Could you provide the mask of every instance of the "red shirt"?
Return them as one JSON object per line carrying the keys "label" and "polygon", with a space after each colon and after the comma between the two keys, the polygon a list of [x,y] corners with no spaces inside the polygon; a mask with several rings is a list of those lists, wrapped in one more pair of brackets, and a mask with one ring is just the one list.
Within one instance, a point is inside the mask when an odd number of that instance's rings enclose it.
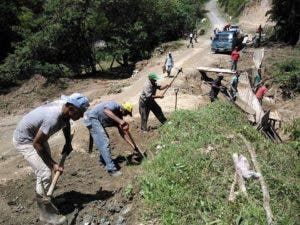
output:
{"label": "red shirt", "polygon": [[233,50],[231,54],[231,57],[233,61],[238,61],[239,57],[239,52],[237,50]]}
{"label": "red shirt", "polygon": [[259,88],[256,93],[256,97],[259,99],[262,99],[264,95],[268,90],[265,86],[263,86]]}

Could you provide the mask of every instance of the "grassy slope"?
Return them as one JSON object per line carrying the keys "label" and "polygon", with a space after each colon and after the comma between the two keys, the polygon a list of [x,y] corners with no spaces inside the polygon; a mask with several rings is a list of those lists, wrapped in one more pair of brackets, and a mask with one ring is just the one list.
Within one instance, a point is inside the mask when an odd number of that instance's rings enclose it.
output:
{"label": "grassy slope", "polygon": [[246,120],[240,112],[227,103],[216,102],[196,112],[186,111],[177,111],[171,118],[172,123],[162,127],[160,140],[153,144],[153,148],[157,145],[165,146],[154,159],[144,164],[144,175],[141,179],[142,192],[145,208],[146,220],[156,218],[160,221],[159,224],[176,224],[181,225],[190,224],[266,224],[265,214],[262,204],[262,195],[259,182],[255,180],[247,180],[248,198],[240,197],[233,203],[228,203],[228,195],[234,175],[234,168],[232,158],[232,153],[240,153],[247,157],[252,166],[250,157],[244,144],[236,134],[241,133],[250,141],[255,148],[260,166],[270,191],[271,205],[277,224],[296,224],[299,190],[297,174],[299,170],[297,156],[298,152],[287,144],[274,144],[260,136],[252,126],[248,125]]}

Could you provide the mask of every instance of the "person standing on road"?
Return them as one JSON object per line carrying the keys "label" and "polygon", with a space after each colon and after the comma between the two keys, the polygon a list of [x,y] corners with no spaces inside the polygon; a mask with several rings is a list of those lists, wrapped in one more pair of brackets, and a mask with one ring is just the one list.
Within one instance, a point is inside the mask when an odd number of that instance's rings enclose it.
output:
{"label": "person standing on road", "polygon": [[45,194],[51,183],[51,172],[63,171],[63,168],[59,166],[57,162],[52,159],[50,149],[48,142],[49,137],[61,129],[62,129],[65,137],[65,144],[62,153],[66,153],[69,154],[73,149],[71,144],[70,123],[70,119],[75,121],[82,117],[89,106],[89,102],[86,97],[78,93],[75,93],[69,96],[62,96],[60,100],[43,105],[26,114],[18,124],[13,134],[13,143],[18,152],[21,153],[32,168],[36,176],[36,198],[38,205],[40,217],[38,218],[43,222],[53,224],[62,224],[66,221],[66,217],[53,212],[45,212],[46,208],[44,199]]}
{"label": "person standing on road", "polygon": [[165,61],[165,65],[167,73],[167,77],[170,77],[171,73],[171,71],[174,65],[174,61],[172,56],[170,51],[167,56]]}
{"label": "person standing on road", "polygon": [[224,78],[222,73],[219,73],[217,78],[212,82],[211,86],[211,90],[209,95],[210,97],[211,102],[214,102],[218,95],[219,91],[223,88],[222,83],[223,78]]}
{"label": "person standing on road", "polygon": [[193,35],[192,31],[189,35],[189,44],[187,45],[188,49],[191,45],[193,49]]}
{"label": "person standing on road", "polygon": [[240,54],[239,56],[239,53],[237,45],[232,52],[231,54],[231,58],[232,62],[231,69],[232,71],[236,71],[237,69],[237,65],[239,58]]}
{"label": "person standing on road", "polygon": [[148,79],[145,84],[140,95],[139,104],[139,110],[141,117],[141,130],[144,132],[148,132],[147,123],[150,111],[152,111],[157,118],[162,124],[166,122],[167,120],[162,111],[160,106],[159,106],[155,100],[157,98],[163,98],[164,96],[156,94],[157,89],[159,90],[163,90],[171,86],[169,84],[162,86],[161,86],[156,83],[159,78],[156,73],[152,72],[148,74]]}
{"label": "person standing on road", "polygon": [[237,86],[238,88],[239,78],[240,75],[237,71],[234,76],[232,78],[230,82],[230,92],[229,90],[230,96],[232,101],[236,101],[237,93],[238,91]]}
{"label": "person standing on road", "polygon": [[263,30],[261,25],[259,25],[258,30],[257,28],[256,32],[258,35],[257,43],[257,47],[259,47],[261,42],[261,38]]}
{"label": "person standing on road", "polygon": [[[118,170],[115,164],[112,159],[110,151],[110,144],[109,137],[105,129],[107,127],[117,127],[121,136],[132,146],[134,146],[134,142],[128,134],[127,132],[129,129],[129,124],[122,118],[128,115],[132,116],[132,111],[133,107],[131,103],[126,102],[121,105],[114,101],[104,101],[92,109],[88,111],[84,114],[84,125],[88,128],[91,135],[100,153],[99,158],[100,163],[104,164],[106,169],[110,175],[116,177],[122,175],[122,172]],[[137,151],[135,148],[135,152]]]}
{"label": "person standing on road", "polygon": [[196,29],[194,32],[194,35],[193,35],[195,43],[198,43],[197,37],[198,39],[198,33]]}

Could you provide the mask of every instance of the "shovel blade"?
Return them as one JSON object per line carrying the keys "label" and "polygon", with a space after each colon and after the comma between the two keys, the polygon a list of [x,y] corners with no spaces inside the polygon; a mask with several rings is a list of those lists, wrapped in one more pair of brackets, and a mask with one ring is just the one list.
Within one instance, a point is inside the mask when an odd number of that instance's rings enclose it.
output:
{"label": "shovel blade", "polygon": [[52,203],[50,198],[46,197],[38,197],[37,199],[38,209],[39,207],[40,218],[39,216],[40,221],[44,222],[47,224],[56,225],[60,225],[67,224],[67,220],[65,216],[59,215],[59,212],[55,205]]}

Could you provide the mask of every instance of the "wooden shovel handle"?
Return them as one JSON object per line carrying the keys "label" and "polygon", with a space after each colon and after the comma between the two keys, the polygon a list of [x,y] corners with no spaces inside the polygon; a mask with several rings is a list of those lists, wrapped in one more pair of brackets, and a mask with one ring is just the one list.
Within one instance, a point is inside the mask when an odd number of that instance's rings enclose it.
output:
{"label": "wooden shovel handle", "polygon": [[164,96],[167,91],[171,86],[179,74],[179,73],[183,73],[183,72],[182,68],[179,68],[177,73],[173,78],[170,83],[168,88],[167,88],[163,91],[162,96]]}
{"label": "wooden shovel handle", "polygon": [[[56,171],[56,172],[53,179],[52,180],[52,181],[47,193],[47,196],[52,196],[53,192],[59,177],[60,177],[60,176],[62,172],[60,171]],[[63,167],[66,159],[67,155],[65,152],[62,156],[61,160],[59,164],[60,167]]]}

